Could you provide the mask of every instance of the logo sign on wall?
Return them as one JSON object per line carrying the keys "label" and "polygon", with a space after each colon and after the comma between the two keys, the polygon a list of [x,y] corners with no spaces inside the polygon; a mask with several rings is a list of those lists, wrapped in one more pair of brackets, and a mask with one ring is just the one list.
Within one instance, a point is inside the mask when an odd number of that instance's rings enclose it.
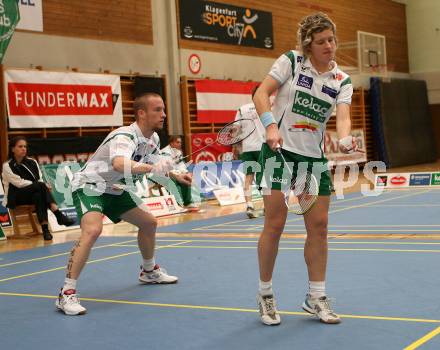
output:
{"label": "logo sign on wall", "polygon": [[440,185],[440,173],[432,173],[431,180],[431,185],[438,186]]}
{"label": "logo sign on wall", "polygon": [[188,59],[188,65],[190,72],[194,74],[198,74],[200,72],[201,68],[201,61],[200,57],[196,54],[191,54]]}
{"label": "logo sign on wall", "polygon": [[67,127],[104,126],[122,126],[122,111],[120,77],[115,75],[105,74],[90,74],[66,72],[53,72],[29,70],[4,70],[6,99],[10,128],[44,128]]}
{"label": "logo sign on wall", "polygon": [[17,1],[19,5],[20,17],[21,18],[17,26],[17,30],[18,29],[43,32],[43,21],[42,0],[25,0],[27,1],[20,0],[22,1]]}
{"label": "logo sign on wall", "polygon": [[272,13],[248,8],[238,7],[209,1],[197,0],[190,1],[179,1],[180,27],[181,38],[191,40],[207,41],[225,44],[247,46],[268,49],[274,49],[272,18]]}
{"label": "logo sign on wall", "polygon": [[411,174],[410,177],[410,186],[429,186],[431,181],[431,174],[427,173],[426,174],[422,174],[418,173],[420,174]]}

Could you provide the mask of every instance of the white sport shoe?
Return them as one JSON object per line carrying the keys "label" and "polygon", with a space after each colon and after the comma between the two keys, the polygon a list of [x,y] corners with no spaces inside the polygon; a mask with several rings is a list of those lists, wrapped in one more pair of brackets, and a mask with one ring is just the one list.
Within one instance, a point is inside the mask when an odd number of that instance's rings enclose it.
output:
{"label": "white sport shoe", "polygon": [[256,299],[257,297],[257,303],[259,308],[260,316],[262,323],[268,325],[278,325],[281,323],[281,319],[277,311],[276,307],[276,303],[273,295],[263,296],[258,293]]}
{"label": "white sport shoe", "polygon": [[56,309],[63,311],[67,315],[73,316],[74,315],[83,315],[88,311],[82,305],[81,307],[80,301],[74,289],[70,289],[63,292],[61,291],[55,303]]}
{"label": "white sport shoe", "polygon": [[247,207],[246,211],[246,215],[247,215],[249,219],[256,218],[260,217],[259,216],[256,210],[252,207]]}
{"label": "white sport shoe", "polygon": [[165,269],[161,268],[158,264],[156,264],[153,270],[149,272],[145,271],[141,265],[141,269],[139,277],[139,281],[144,284],[170,284],[177,283],[179,277],[168,275]]}
{"label": "white sport shoe", "polygon": [[189,204],[185,207],[188,211],[193,212],[197,212],[201,210],[200,205],[199,205],[195,203],[191,203]]}
{"label": "white sport shoe", "polygon": [[321,322],[329,324],[337,324],[341,322],[340,318],[332,309],[330,304],[330,300],[325,296],[318,298],[312,298],[308,293],[306,298],[303,304],[302,303],[302,307],[307,313],[313,314],[317,316]]}

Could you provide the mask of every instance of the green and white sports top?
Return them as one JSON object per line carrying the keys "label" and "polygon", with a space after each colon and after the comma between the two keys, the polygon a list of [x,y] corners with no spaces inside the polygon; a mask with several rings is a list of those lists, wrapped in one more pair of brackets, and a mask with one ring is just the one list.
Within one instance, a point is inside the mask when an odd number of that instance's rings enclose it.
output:
{"label": "green and white sports top", "polygon": [[121,156],[134,161],[150,164],[154,164],[160,156],[160,142],[159,137],[156,132],[149,138],[145,138],[136,122],[128,126],[121,127],[111,132],[105,139],[79,172],[75,173],[72,183],[72,191],[82,188],[87,184],[93,185],[98,192],[114,194],[121,194],[120,189],[119,191],[112,189],[112,185],[124,183],[128,180],[134,177],[130,174],[124,174],[113,169],[112,162],[116,156]]}
{"label": "green and white sports top", "polygon": [[338,68],[336,62],[333,62],[333,69],[320,75],[307,58],[304,62],[304,57],[297,51],[291,50],[278,58],[270,70],[269,75],[279,82],[279,87],[273,108],[273,113],[278,125],[283,142],[283,149],[306,156],[317,158],[324,158],[324,136],[326,125],[335,106],[340,103],[351,104],[353,89],[350,77]]}

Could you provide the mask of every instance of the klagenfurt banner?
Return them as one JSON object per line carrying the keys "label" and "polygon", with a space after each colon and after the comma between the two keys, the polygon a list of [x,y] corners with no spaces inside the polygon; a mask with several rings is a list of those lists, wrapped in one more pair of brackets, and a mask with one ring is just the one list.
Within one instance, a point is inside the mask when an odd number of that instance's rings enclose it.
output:
{"label": "klagenfurt banner", "polygon": [[104,74],[92,74],[68,72],[54,72],[30,70],[20,70],[6,69],[4,73],[6,99],[10,128],[46,128],[71,127],[120,126],[123,122],[120,77],[116,75]]}

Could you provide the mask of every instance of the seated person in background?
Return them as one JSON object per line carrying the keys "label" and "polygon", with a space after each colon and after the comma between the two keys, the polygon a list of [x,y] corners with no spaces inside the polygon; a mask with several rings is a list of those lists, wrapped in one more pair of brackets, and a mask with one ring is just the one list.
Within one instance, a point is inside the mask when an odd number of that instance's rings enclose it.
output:
{"label": "seated person in background", "polygon": [[9,155],[8,160],[3,165],[2,176],[5,192],[3,203],[4,206],[13,209],[17,206],[22,205],[35,205],[37,217],[42,228],[44,240],[52,240],[52,236],[48,228],[48,215],[47,210],[50,209],[56,217],[58,224],[69,226],[75,222],[60,212],[50,192],[51,187],[43,182],[41,172],[37,162],[34,159],[27,157],[27,142],[25,137],[21,136],[17,136],[10,140],[9,145]]}
{"label": "seated person in background", "polygon": [[[185,174],[184,175],[190,183],[192,180],[192,173],[189,172],[185,163],[182,157],[182,138],[179,136],[173,135],[169,137],[169,145],[161,149],[161,154],[164,156],[170,157],[174,163],[173,173]],[[171,179],[176,186],[178,191],[181,198],[176,198],[179,203],[182,202],[187,209],[191,211],[199,211],[199,204],[195,202],[193,197],[197,197],[199,200],[200,196],[198,189],[194,185],[190,186],[180,182],[176,181],[172,178]]]}

